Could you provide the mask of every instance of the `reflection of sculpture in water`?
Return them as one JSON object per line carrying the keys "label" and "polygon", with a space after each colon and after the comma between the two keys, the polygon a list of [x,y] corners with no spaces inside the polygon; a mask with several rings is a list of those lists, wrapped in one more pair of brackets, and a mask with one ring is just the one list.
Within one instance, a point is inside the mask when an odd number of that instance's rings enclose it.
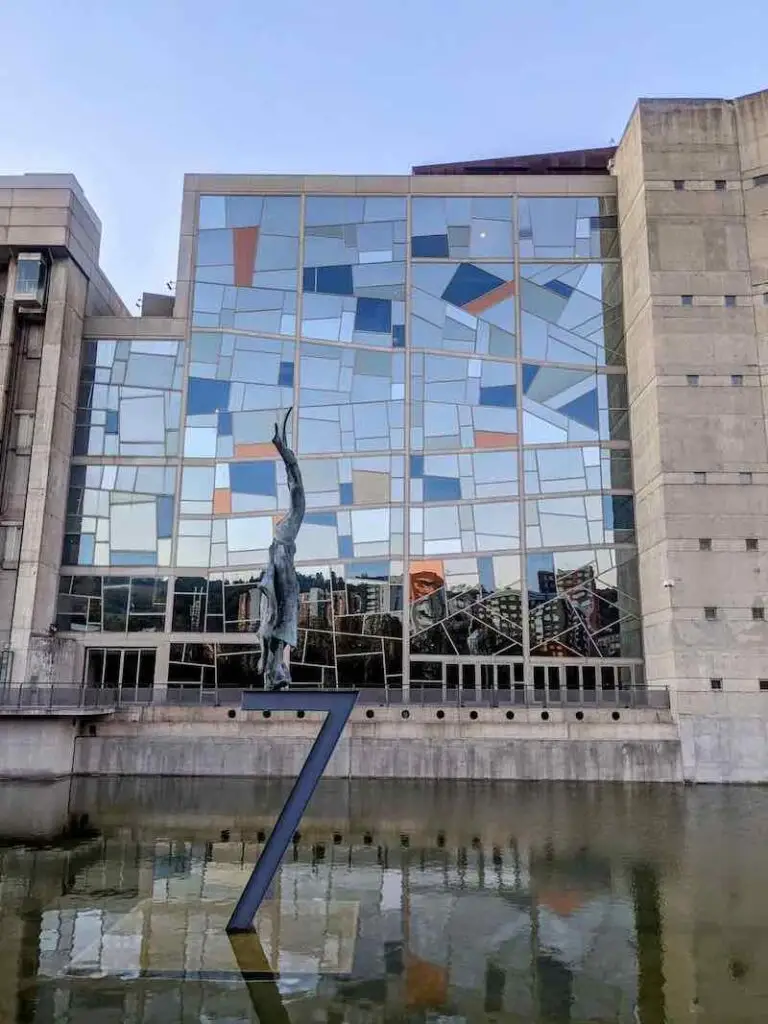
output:
{"label": "reflection of sculpture in water", "polygon": [[276,423],[272,442],[281,457],[286,468],[290,499],[290,509],[276,526],[273,540],[270,546],[268,565],[257,587],[262,594],[259,633],[261,640],[261,655],[258,670],[264,674],[264,685],[267,690],[286,688],[291,682],[289,663],[290,649],[297,646],[299,590],[294,561],[296,549],[295,541],[302,523],[305,511],[305,493],[297,459],[287,442],[286,429],[291,409],[284,416],[282,428]]}

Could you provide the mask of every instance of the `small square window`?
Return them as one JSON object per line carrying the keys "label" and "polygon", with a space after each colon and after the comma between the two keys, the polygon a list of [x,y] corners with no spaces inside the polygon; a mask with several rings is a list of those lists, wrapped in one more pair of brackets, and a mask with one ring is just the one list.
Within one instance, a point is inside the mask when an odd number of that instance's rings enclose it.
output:
{"label": "small square window", "polygon": [[711,538],[699,538],[699,551],[712,551],[712,542]]}
{"label": "small square window", "polygon": [[736,307],[736,295],[724,295],[724,302],[726,307]]}
{"label": "small square window", "polygon": [[715,190],[722,191],[726,190],[726,180],[722,179],[716,179],[715,182]]}
{"label": "small square window", "polygon": [[757,538],[745,538],[745,547],[747,551],[757,551],[759,548],[759,543]]}
{"label": "small square window", "polygon": [[693,306],[693,295],[681,295],[681,302],[683,306]]}
{"label": "small square window", "polygon": [[686,376],[686,379],[688,386],[699,386],[699,374],[690,374]]}
{"label": "small square window", "polygon": [[765,615],[763,606],[752,606],[752,619],[755,621],[764,621]]}
{"label": "small square window", "polygon": [[718,691],[722,691],[722,678],[710,678],[710,686],[712,690]]}
{"label": "small square window", "polygon": [[751,484],[753,481],[753,477],[751,472],[739,472],[739,484]]}
{"label": "small square window", "polygon": [[704,611],[705,619],[709,621],[713,621],[717,620],[718,616],[718,610],[716,606],[705,606]]}
{"label": "small square window", "polygon": [[768,679],[761,679],[757,682],[759,682],[759,687],[760,691],[768,691]]}
{"label": "small square window", "polygon": [[758,175],[753,178],[753,184],[758,187],[768,185],[768,173]]}
{"label": "small square window", "polygon": [[674,189],[677,191],[681,191],[685,189],[685,180],[674,180]]}
{"label": "small square window", "polygon": [[731,382],[732,386],[740,387],[743,386],[744,379],[742,374],[731,374]]}
{"label": "small square window", "polygon": [[706,484],[707,480],[707,476],[706,472],[697,471],[693,473],[694,479],[695,484]]}

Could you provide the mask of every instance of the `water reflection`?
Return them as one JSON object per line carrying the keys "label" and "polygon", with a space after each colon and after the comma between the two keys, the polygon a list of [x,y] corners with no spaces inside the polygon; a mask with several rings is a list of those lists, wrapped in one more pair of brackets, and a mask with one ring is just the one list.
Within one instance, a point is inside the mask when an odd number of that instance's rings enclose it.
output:
{"label": "water reflection", "polygon": [[257,918],[257,934],[234,949],[223,927],[290,786],[287,782],[156,779],[80,779],[69,785],[0,785],[0,820],[5,838],[1,851],[0,1021],[69,1024],[270,1021],[405,1021],[612,1022],[616,1024],[766,1020],[768,935],[762,903],[764,848],[768,833],[768,793],[756,789],[428,783],[323,782],[276,884]]}

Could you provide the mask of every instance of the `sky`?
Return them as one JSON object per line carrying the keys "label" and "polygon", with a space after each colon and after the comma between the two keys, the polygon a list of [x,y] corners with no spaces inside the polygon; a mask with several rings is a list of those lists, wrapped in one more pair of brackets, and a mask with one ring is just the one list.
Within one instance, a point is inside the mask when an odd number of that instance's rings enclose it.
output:
{"label": "sky", "polygon": [[3,51],[0,80],[4,101],[0,145],[0,173],[69,172],[76,175],[103,223],[101,265],[132,311],[143,290],[158,291],[175,278],[183,173],[408,173],[412,165],[608,145],[619,139],[638,96],[738,96],[768,87],[764,0],[623,0],[273,0],[19,0],[2,4]]}

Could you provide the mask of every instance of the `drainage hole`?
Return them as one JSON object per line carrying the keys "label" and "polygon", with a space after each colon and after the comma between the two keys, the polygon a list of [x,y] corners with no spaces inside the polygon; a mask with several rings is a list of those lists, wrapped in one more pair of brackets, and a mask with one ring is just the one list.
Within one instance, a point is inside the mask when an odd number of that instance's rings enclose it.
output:
{"label": "drainage hole", "polygon": [[544,710],[541,714],[541,719],[544,721],[548,721],[550,716],[549,717],[549,712],[545,711]]}

